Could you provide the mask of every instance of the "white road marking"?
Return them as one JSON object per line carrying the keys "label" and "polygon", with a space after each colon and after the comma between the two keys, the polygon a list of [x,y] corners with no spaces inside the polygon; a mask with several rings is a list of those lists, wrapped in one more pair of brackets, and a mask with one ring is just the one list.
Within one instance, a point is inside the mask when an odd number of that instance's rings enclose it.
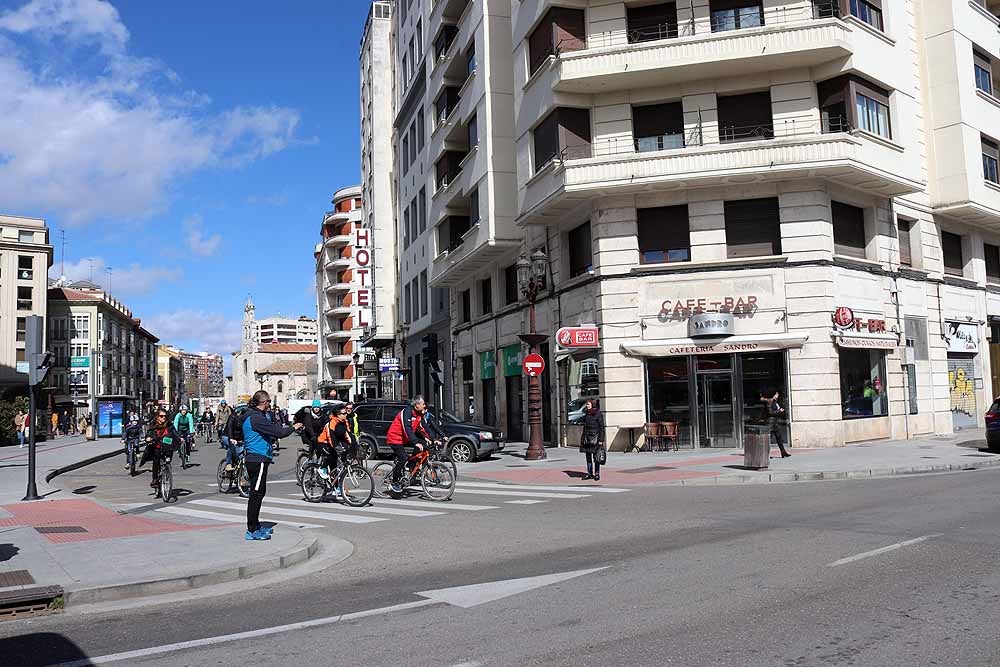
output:
{"label": "white road marking", "polygon": [[[499,506],[478,505],[474,505],[455,503],[451,501],[438,502],[426,500],[420,500],[394,499],[390,500],[380,499],[373,499],[373,503],[377,503],[377,506],[384,507],[398,505],[418,507],[435,507],[445,510],[472,511],[492,510],[499,509]],[[301,494],[287,494],[291,497],[297,497],[301,498]]]}
{"label": "white road marking", "polygon": [[544,500],[524,499],[519,500],[503,501],[507,504],[512,504],[531,505],[545,503],[549,501]]}
{"label": "white road marking", "polygon": [[542,491],[569,491],[571,492],[580,491],[588,493],[621,493],[630,491],[628,489],[593,486],[548,486],[526,485],[516,485],[499,483],[483,482],[472,482],[463,480],[457,483],[458,491],[466,487],[475,487],[482,488],[520,490],[531,491],[535,490]]}
{"label": "white road marking", "polygon": [[[185,516],[229,522],[240,524],[245,523],[246,519],[245,515],[229,514],[199,510],[181,506],[179,507],[167,507],[156,510],[157,511],[181,516]],[[302,522],[267,519],[272,523],[310,529],[317,528],[323,528],[324,526]]]}
{"label": "white road marking", "polygon": [[455,493],[468,494],[506,496],[510,496],[530,498],[550,498],[575,499],[588,497],[588,494],[579,494],[540,492],[506,491],[495,489],[461,488],[457,488]]}
{"label": "white road marking", "polygon": [[941,535],[939,534],[932,534],[924,536],[890,545],[841,559],[828,564],[829,567],[835,567],[858,561],[867,558],[897,550],[903,547],[920,543]]}
{"label": "white road marking", "polygon": [[414,517],[426,517],[447,514],[444,512],[411,510],[388,507],[353,507],[338,503],[310,503],[300,499],[298,501],[285,498],[265,498],[264,507],[270,503],[296,506],[302,508],[321,508],[339,511],[370,513]]}
{"label": "white road marking", "polygon": [[118,510],[130,511],[151,506],[154,504],[152,503],[123,503],[119,504],[114,504],[114,507]]}
{"label": "white road marking", "polygon": [[482,583],[436,590],[416,592],[417,595],[462,608],[470,608],[514,595],[597,572],[605,569],[609,566],[514,579]]}
{"label": "white road marking", "polygon": [[[281,515],[358,524],[378,522],[387,520],[382,518],[358,516],[325,512],[309,511],[270,506],[265,502],[261,510],[262,514],[276,514]],[[245,511],[245,505],[236,503],[203,499],[191,501],[187,504],[193,504]]]}

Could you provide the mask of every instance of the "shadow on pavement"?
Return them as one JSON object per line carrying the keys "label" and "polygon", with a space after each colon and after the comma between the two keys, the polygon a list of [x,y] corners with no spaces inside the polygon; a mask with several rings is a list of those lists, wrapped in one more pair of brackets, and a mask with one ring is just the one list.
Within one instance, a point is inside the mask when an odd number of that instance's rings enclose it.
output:
{"label": "shadow on pavement", "polygon": [[60,634],[54,633],[32,633],[4,639],[0,639],[0,655],[3,659],[4,664],[29,667],[88,660],[89,656],[78,646],[72,641]]}
{"label": "shadow on pavement", "polygon": [[[21,549],[11,543],[0,543],[0,563],[11,559],[19,553]],[[0,655],[4,655],[1,652]]]}
{"label": "shadow on pavement", "polygon": [[87,485],[89,486],[84,486],[73,490],[72,492],[73,494],[82,495],[89,494],[96,490],[98,486],[92,485]]}

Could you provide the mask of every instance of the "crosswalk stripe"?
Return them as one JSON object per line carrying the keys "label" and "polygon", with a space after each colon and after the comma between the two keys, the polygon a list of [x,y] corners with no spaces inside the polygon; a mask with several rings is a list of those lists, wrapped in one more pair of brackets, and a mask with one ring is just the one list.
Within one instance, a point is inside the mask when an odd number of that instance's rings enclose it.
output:
{"label": "crosswalk stripe", "polygon": [[[266,514],[277,514],[282,515],[358,524],[379,522],[387,520],[382,518],[358,516],[325,512],[310,511],[271,506],[265,501],[261,511]],[[190,501],[190,504],[195,504],[232,509],[245,510],[245,505],[237,503],[203,499]]]}
{"label": "crosswalk stripe", "polygon": [[[437,507],[443,510],[472,511],[492,510],[499,509],[499,506],[479,505],[474,505],[455,503],[450,501],[438,502],[426,500],[414,500],[400,499],[384,500],[381,499],[372,501],[377,502],[380,507],[399,505],[418,507]],[[287,494],[292,497],[301,497],[301,494]]]}
{"label": "crosswalk stripe", "polygon": [[485,482],[458,481],[457,486],[460,491],[464,487],[486,488],[533,491],[579,491],[589,493],[619,493],[628,492],[629,489],[614,488],[593,486],[547,486],[525,485],[515,485],[499,483]]}
{"label": "crosswalk stripe", "polygon": [[505,491],[497,489],[464,488],[460,487],[456,489],[456,493],[467,494],[506,496],[512,496],[530,498],[550,498],[575,499],[588,497],[587,494],[554,493],[548,492],[543,493],[539,492],[511,491]]}
{"label": "crosswalk stripe", "polygon": [[271,503],[286,505],[292,505],[302,507],[328,507],[338,511],[361,512],[413,517],[424,517],[441,515],[447,513],[436,511],[427,511],[409,510],[382,506],[378,507],[353,507],[341,504],[335,504],[309,503],[303,500],[293,500],[285,498],[266,498],[264,502],[265,506]]}
{"label": "crosswalk stripe", "polygon": [[[176,515],[230,522],[239,524],[246,521],[245,515],[229,514],[218,512],[213,512],[182,507],[167,507],[158,509],[155,511]],[[276,524],[292,526],[300,528],[322,528],[323,526],[304,522],[277,520],[269,519],[268,521]]]}
{"label": "crosswalk stripe", "polygon": [[544,500],[526,499],[521,499],[517,500],[503,501],[507,504],[514,504],[531,505],[543,503],[548,502]]}

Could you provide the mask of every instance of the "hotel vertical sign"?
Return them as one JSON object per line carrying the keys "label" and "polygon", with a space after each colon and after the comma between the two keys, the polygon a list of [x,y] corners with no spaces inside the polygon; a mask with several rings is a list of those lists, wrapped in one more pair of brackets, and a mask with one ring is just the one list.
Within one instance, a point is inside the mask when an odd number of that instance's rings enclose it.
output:
{"label": "hotel vertical sign", "polygon": [[354,224],[354,242],[355,276],[353,284],[355,310],[354,327],[363,329],[370,326],[372,321],[372,303],[373,275],[370,248],[370,238],[371,230],[363,227],[359,224]]}

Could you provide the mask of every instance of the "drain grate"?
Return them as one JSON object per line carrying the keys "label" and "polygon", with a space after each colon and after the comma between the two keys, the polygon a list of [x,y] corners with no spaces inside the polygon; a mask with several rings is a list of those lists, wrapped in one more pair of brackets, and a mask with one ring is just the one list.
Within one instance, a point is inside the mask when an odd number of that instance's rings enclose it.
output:
{"label": "drain grate", "polygon": [[0,588],[16,586],[32,585],[36,582],[28,570],[16,570],[7,572],[0,572]]}
{"label": "drain grate", "polygon": [[669,466],[651,466],[647,467],[633,469],[621,470],[618,472],[625,474],[640,474],[660,471],[663,470],[672,470],[676,468]]}
{"label": "drain grate", "polygon": [[40,533],[45,534],[83,533],[88,532],[83,526],[44,526],[42,527],[36,527],[35,530]]}

